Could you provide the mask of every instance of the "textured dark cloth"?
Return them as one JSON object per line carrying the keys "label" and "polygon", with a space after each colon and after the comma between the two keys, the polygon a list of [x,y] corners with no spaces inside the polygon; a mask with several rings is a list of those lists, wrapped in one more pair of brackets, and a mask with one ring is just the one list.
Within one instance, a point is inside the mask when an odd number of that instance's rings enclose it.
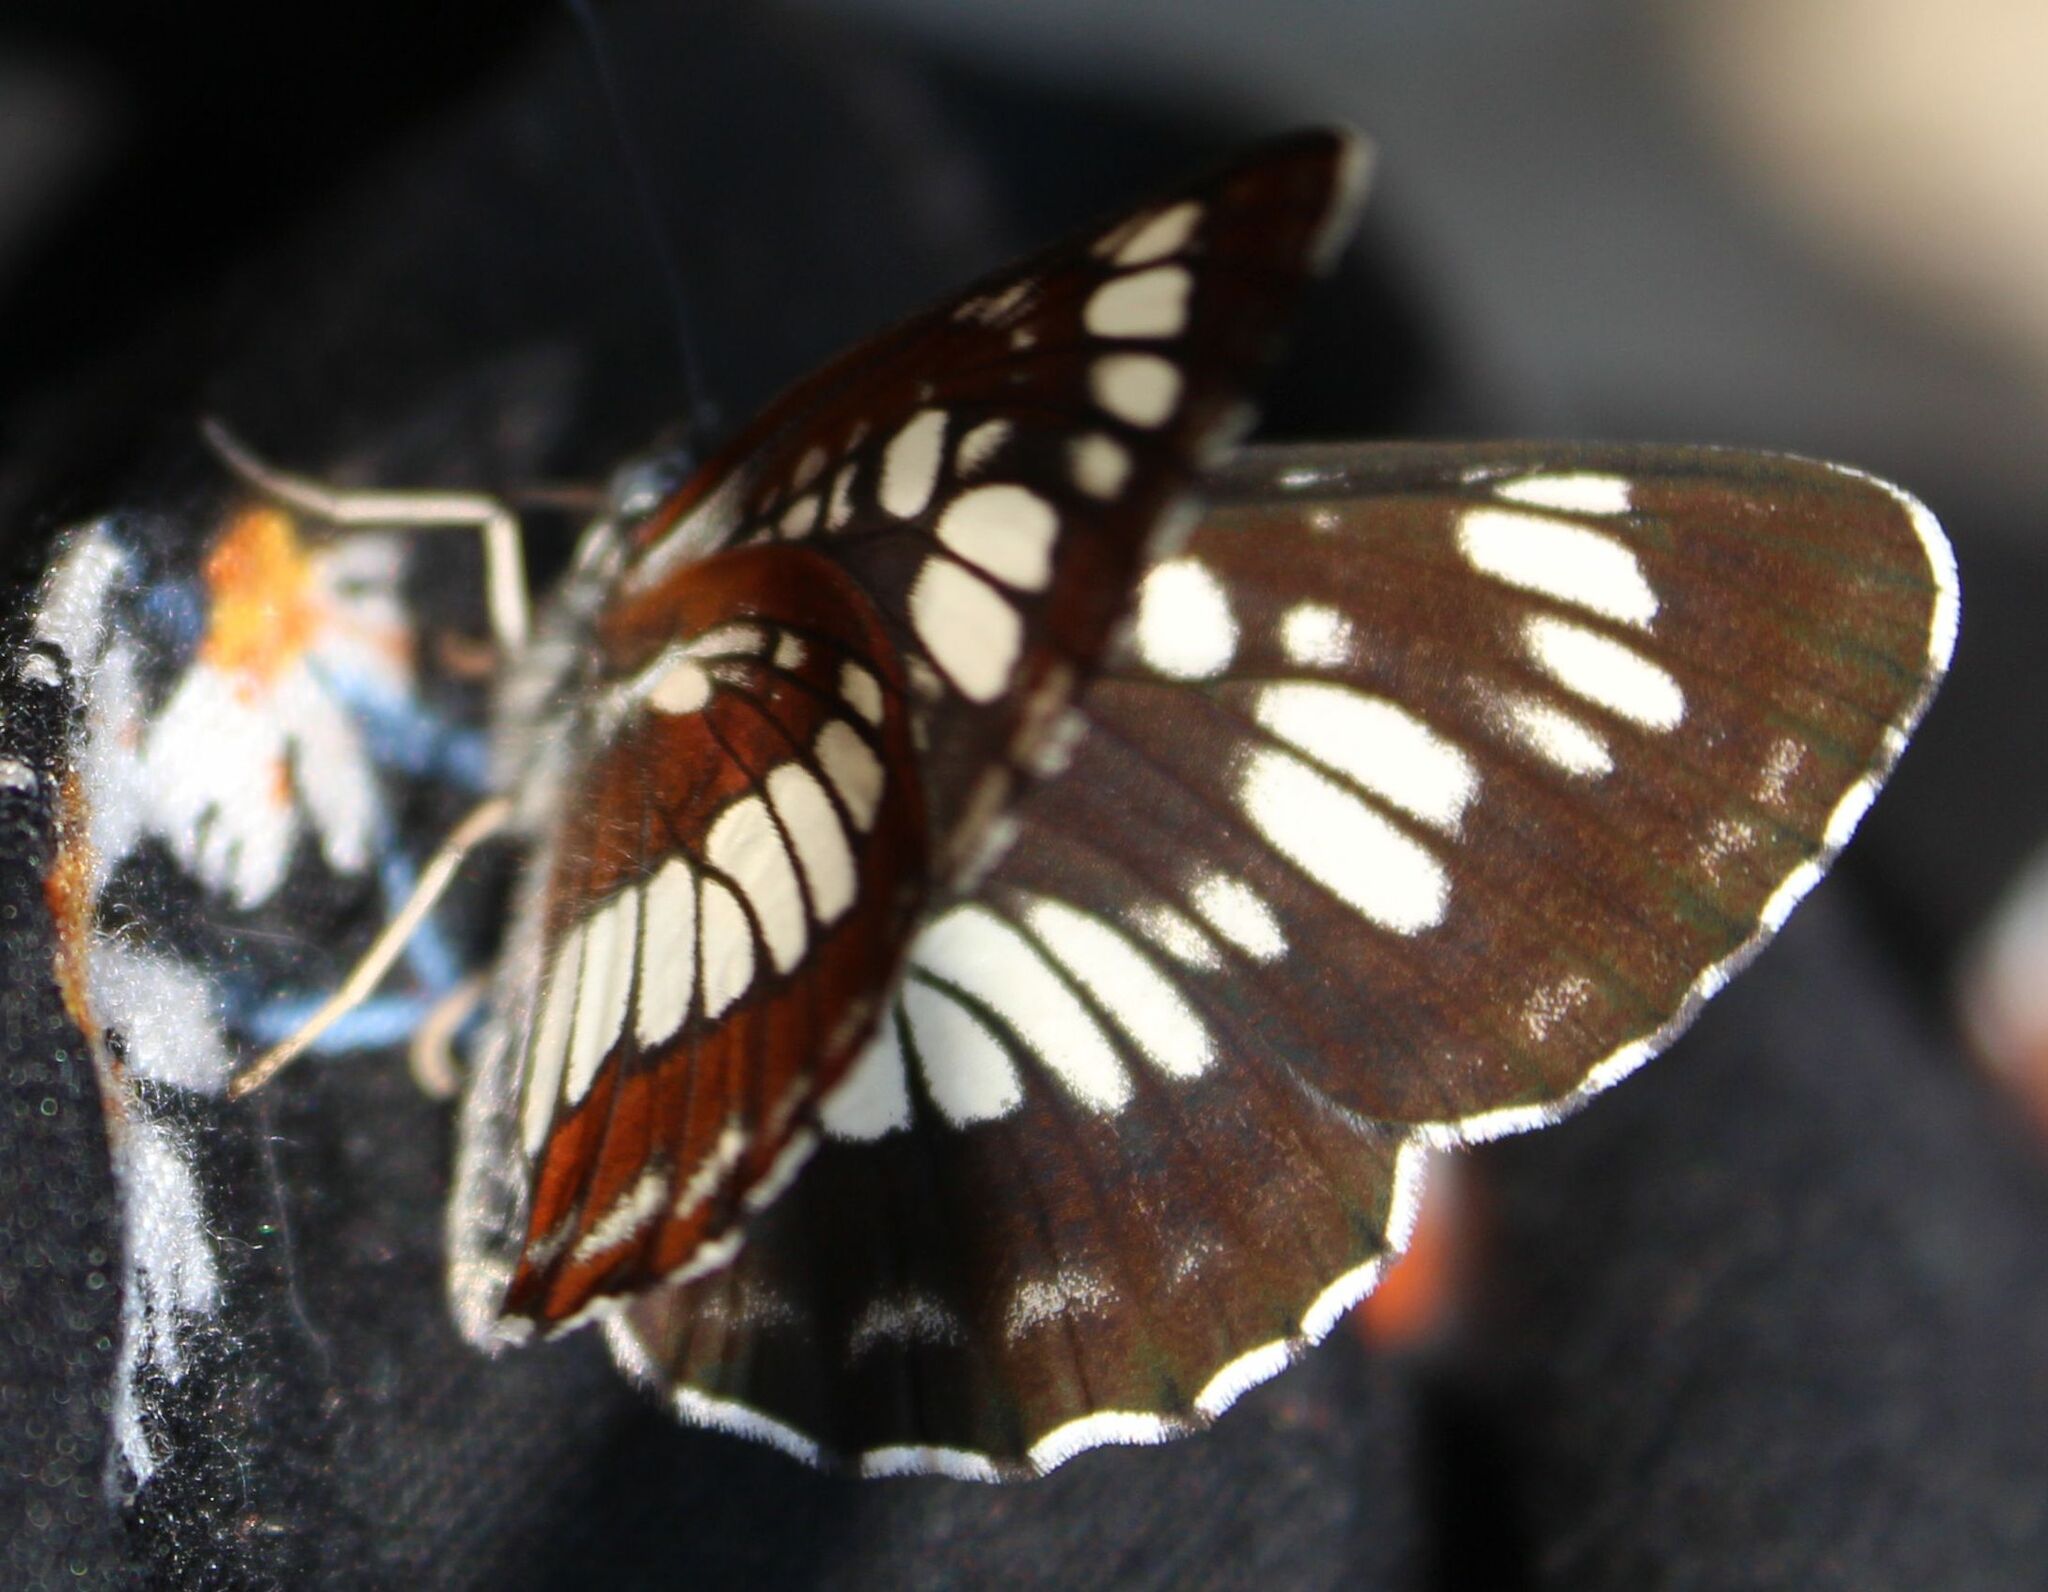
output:
{"label": "textured dark cloth", "polygon": [[[456,1340],[439,1283],[451,1112],[422,1098],[391,1057],[309,1063],[241,1107],[201,1098],[154,1102],[195,1143],[224,1268],[224,1307],[165,1403],[167,1461],[125,1508],[106,1497],[120,1233],[97,1086],[55,992],[43,889],[47,808],[0,790],[8,1200],[0,1220],[0,1528],[9,1584],[401,1585],[863,1585],[2023,1586],[2048,1575],[2048,1187],[2036,1151],[1952,1052],[1937,970],[2031,826],[2008,793],[1998,823],[1972,828],[1973,759],[1998,758],[2014,680],[2040,653],[2011,639],[2031,572],[2016,562],[1993,641],[1978,643],[1968,597],[1958,677],[1859,853],[1676,1052],[1566,1126],[1484,1152],[1481,1288],[1463,1332],[1428,1358],[1367,1357],[1345,1333],[1201,1437],[1157,1451],[1100,1451],[1027,1488],[826,1479],[733,1439],[682,1430],[623,1385],[589,1335],[487,1362]],[[302,115],[361,119],[380,153],[216,257],[187,248],[192,293],[154,303],[144,336],[72,369],[38,341],[45,381],[7,392],[15,439],[0,480],[20,613],[60,523],[113,508],[163,514],[167,547],[221,484],[193,436],[197,414],[220,413],[281,462],[396,485],[594,482],[683,408],[668,296],[575,39],[546,24],[471,72],[441,106],[379,112],[339,78],[309,77]],[[709,390],[732,421],[849,340],[976,272],[1261,130],[1198,122],[1131,101],[1083,103],[777,15],[644,6],[613,20],[625,111],[680,255]],[[1272,435],[1377,435],[1513,426],[1514,417],[1463,411],[1378,236],[1316,303],[1268,414]],[[16,754],[62,738],[49,698],[10,683],[0,704]],[[401,815],[414,841],[446,822],[449,802],[424,798]],[[339,915],[375,909],[361,892],[305,908]],[[445,600],[429,558],[408,595]],[[2010,667],[1973,675],[1977,645]]]}

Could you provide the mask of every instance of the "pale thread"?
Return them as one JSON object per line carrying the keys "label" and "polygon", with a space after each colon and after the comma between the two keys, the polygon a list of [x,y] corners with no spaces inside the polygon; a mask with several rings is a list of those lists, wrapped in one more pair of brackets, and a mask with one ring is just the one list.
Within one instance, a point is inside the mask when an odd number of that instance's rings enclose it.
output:
{"label": "pale thread", "polygon": [[409,898],[381,931],[341,985],[294,1034],[265,1053],[229,1083],[228,1097],[241,1099],[274,1076],[316,1042],[333,1025],[368,999],[454,880],[471,850],[508,826],[513,812],[511,800],[501,797],[481,803],[450,835],[423,871]]}
{"label": "pale thread", "polygon": [[487,495],[455,492],[398,492],[339,489],[272,467],[240,443],[222,423],[212,417],[201,421],[202,435],[227,466],[255,490],[301,512],[338,526],[413,531],[456,529],[477,531],[483,543],[487,605],[495,642],[507,657],[523,648],[530,630],[530,612],[522,548],[516,519],[505,505]]}

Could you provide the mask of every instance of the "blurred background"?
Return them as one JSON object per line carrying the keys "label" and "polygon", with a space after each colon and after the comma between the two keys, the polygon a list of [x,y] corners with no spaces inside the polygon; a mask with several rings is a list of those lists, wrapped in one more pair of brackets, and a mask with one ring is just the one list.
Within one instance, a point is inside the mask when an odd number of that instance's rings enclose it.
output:
{"label": "blurred background", "polygon": [[[676,3],[679,36],[704,17],[708,51],[750,34],[836,89],[886,190],[803,188],[804,217],[777,231],[773,172],[800,168],[811,106],[788,107],[790,152],[742,136],[694,151],[692,203],[670,206],[720,400],[739,415],[849,335],[1205,153],[1280,127],[1338,117],[1370,133],[1381,150],[1367,252],[1390,360],[1344,396],[1308,348],[1320,401],[1276,399],[1275,430],[1708,442],[1780,449],[1848,462],[1905,484],[1943,519],[1963,567],[1963,633],[1950,683],[1801,940],[1716,1006],[1701,1039],[1739,1050],[1772,1001],[1820,1054],[1838,1018],[1856,1033],[1827,1067],[1904,1052],[1849,1078],[1837,1118],[1804,1075],[1781,1097],[1757,1074],[1657,1068],[1567,1128],[1475,1157],[1480,1192],[1443,1208],[1444,1248],[1422,1294],[1368,1331],[1407,1350],[1451,1329],[1464,1249],[1491,1241],[1503,1280],[1482,1354],[1376,1400],[1415,1398],[1424,1435],[1417,1512],[1479,1533],[1423,1532],[1424,1585],[1645,1585],[1706,1541],[1711,1584],[1879,1584],[1908,1565],[1941,1584],[2015,1585],[1984,1566],[2034,1563],[2048,1537],[2048,1439],[1982,1436],[2048,1398],[2048,1238],[2039,1141],[2012,1152],[1994,1128],[2016,1100],[2048,1119],[2048,902],[2013,894],[2048,820],[2048,180],[2048,10],[2032,0],[1270,0],[794,1],[755,7]],[[163,337],[197,303],[218,306],[284,240],[378,250],[377,186],[538,58],[571,62],[595,184],[620,186],[582,50],[554,0],[227,9],[8,0],[0,24],[0,537],[24,537],[91,493],[43,486],[44,436],[155,401],[135,370],[187,357]],[[1886,1261],[1826,1244],[1925,1206],[1939,1219],[1872,1244],[1912,1255],[1906,1302],[1867,1301],[1851,1348],[1868,1384],[1814,1350],[1742,1392],[1778,1327],[1706,1331],[1698,1321],[1784,1322]],[[1618,1242],[1529,1192],[1581,1178],[1624,1201],[1709,1192],[1664,1225],[1703,1247],[1655,1271],[1623,1249],[1613,1293],[1575,1279],[1569,1304],[1537,1277]],[[1570,1407],[1631,1354],[1643,1387],[1727,1376],[1735,1404],[1719,1449],[1571,1428]],[[1733,1077],[1811,1136],[1763,1148],[1733,1135],[1673,1175],[1695,1137],[1683,1114]],[[1924,1465],[1927,1491],[1886,1521],[1771,1518],[1772,1493],[1838,1463],[1853,1496],[1899,1502],[1896,1468]],[[1029,1541],[1031,1505],[882,1505],[887,1524],[844,1531],[857,1548],[949,1528],[979,1543],[1002,1522]],[[589,458],[679,404],[662,349],[639,392],[590,394]],[[663,289],[634,221],[614,222],[598,272],[665,342]],[[1803,1447],[1769,1422],[1785,1391],[1841,1375],[1808,1424],[1854,1435]],[[575,226],[557,213],[517,218],[493,241],[508,269],[534,247],[576,252]],[[1866,1033],[1847,1017],[1833,978],[1852,954],[1878,972]],[[663,63],[629,60],[625,121],[653,127]],[[513,147],[549,148],[561,125],[558,108],[498,120]],[[312,458],[349,427],[316,415],[303,381],[288,400]],[[404,367],[343,382],[366,413],[411,379]],[[297,334],[274,302],[246,337],[276,349]],[[292,385],[256,362],[235,413]],[[1499,1391],[1545,1358],[1566,1367],[1541,1394]],[[1981,1547],[1980,1579],[1945,1575],[1959,1542]],[[319,296],[307,337],[354,336]],[[1615,1301],[1663,1287],[1647,1326]],[[1875,1169],[1858,1198],[1835,1194],[1850,1162]],[[1959,1161],[1991,1181],[1956,1193],[1943,1180]],[[1715,1206],[1716,1166],[1753,1202]],[[1527,1329],[1526,1361],[1500,1342],[1502,1317]],[[786,1505],[783,1471],[768,1467],[768,1519]],[[715,59],[673,73],[701,93]],[[1737,1574],[1727,1542],[1762,1544]]]}
{"label": "blurred background", "polygon": [[[1949,951],[1965,939],[2040,827],[2014,784],[2048,763],[2048,733],[2002,700],[2020,689],[2039,594],[2048,353],[2048,117],[2033,74],[2048,52],[2048,13],[2024,0],[1965,0],[1935,9],[1900,0],[1476,0],[1450,7],[1419,0],[1122,0],[973,5],[943,0],[791,0],[758,10],[775,34],[862,64],[853,95],[899,149],[921,148],[926,216],[876,215],[872,224],[968,232],[974,161],[938,158],[963,128],[1031,182],[1113,200],[1155,171],[1108,139],[1083,152],[1051,124],[1074,111],[1206,122],[1212,140],[1336,116],[1370,132],[1383,152],[1371,227],[1456,398],[1423,405],[1408,424],[1480,434],[1714,442],[1780,448],[1854,463],[1905,483],[1935,507],[1961,550],[1970,606],[1955,682],[1880,822],[1924,792],[1932,809],[1979,809],[1971,826],[1936,819],[1894,876]],[[0,421],[14,433],[57,380],[130,343],[442,119],[518,58],[568,30],[560,0],[331,7],[311,30],[290,7],[172,12],[147,5],[15,0],[0,12]],[[1943,749],[1981,704],[1998,764],[1970,768]],[[719,151],[743,185],[746,152]]]}

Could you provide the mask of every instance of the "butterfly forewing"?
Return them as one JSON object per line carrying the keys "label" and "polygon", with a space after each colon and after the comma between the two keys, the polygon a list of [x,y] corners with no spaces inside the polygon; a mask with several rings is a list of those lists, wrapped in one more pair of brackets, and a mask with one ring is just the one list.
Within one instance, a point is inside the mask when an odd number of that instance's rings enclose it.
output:
{"label": "butterfly forewing", "polygon": [[1000,833],[1000,811],[1107,642],[1142,562],[1161,540],[1196,471],[1247,424],[1248,392],[1301,288],[1346,233],[1363,168],[1357,141],[1337,132],[1296,136],[998,276],[856,349],[779,400],[686,487],[627,531],[599,527],[507,699],[508,774],[538,845],[501,978],[496,1022],[467,1109],[455,1225],[458,1310],[473,1337],[564,1325],[661,1277],[689,1277],[728,1261],[749,1215],[772,1202],[810,1148],[809,1120],[878,1019],[916,908]]}
{"label": "butterfly forewing", "polygon": [[623,1363],[671,1391],[681,1413],[879,1468],[1029,1474],[1097,1442],[1153,1440],[1205,1421],[1331,1326],[1405,1236],[1418,1149],[1545,1121],[1655,1052],[1797,902],[1860,816],[1944,668],[1956,621],[1953,566],[1925,510],[1878,482],[1803,461],[1695,450],[1512,447],[1254,450],[1217,480],[1215,506],[1185,548],[1147,574],[1125,641],[1050,743],[1048,776],[1010,809],[1014,841],[989,873],[921,927],[888,1025],[821,1111],[824,1142],[803,1183],[758,1223],[727,1273],[648,1295],[609,1330]]}
{"label": "butterfly forewing", "polygon": [[1306,280],[1348,234],[1364,171],[1360,144],[1345,134],[1315,131],[1276,142],[1221,172],[997,275],[845,355],[780,399],[688,490],[640,531],[623,587],[629,593],[706,546],[767,539],[812,541],[850,572],[886,614],[920,699],[934,856],[956,863],[969,848],[1011,751],[1032,737],[1095,659],[1126,602],[1133,573],[1195,473],[1248,425],[1251,391]]}

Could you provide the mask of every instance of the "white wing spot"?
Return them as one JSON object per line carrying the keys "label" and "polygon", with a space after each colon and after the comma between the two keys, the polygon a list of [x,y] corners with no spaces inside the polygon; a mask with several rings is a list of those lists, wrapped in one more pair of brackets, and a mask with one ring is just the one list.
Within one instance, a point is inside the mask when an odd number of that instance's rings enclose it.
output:
{"label": "white wing spot", "polygon": [[716,627],[689,640],[684,649],[687,654],[697,657],[724,657],[757,656],[767,653],[770,644],[768,631],[758,626],[742,624],[724,624]]}
{"label": "white wing spot", "polygon": [[1197,971],[1214,972],[1222,968],[1222,958],[1217,948],[1194,922],[1171,908],[1155,902],[1147,902],[1130,910],[1130,919],[1134,928],[1176,961]]}
{"label": "white wing spot", "polygon": [[1304,667],[1340,667],[1352,661],[1356,644],[1355,630],[1350,620],[1332,606],[1302,601],[1289,608],[1283,617],[1280,629],[1281,645],[1289,660]]}
{"label": "white wing spot", "polygon": [[[924,931],[912,953],[914,962],[983,1002],[1015,1031],[1021,1041],[1083,1104],[1105,1113],[1121,1110],[1130,1100],[1133,1087],[1119,1056],[1092,1015],[1036,949],[1011,926],[981,906],[966,905],[947,912]],[[920,1030],[914,1027],[921,1056],[925,1053]]]}
{"label": "white wing spot", "polygon": [[1272,962],[1286,955],[1287,943],[1279,922],[1268,903],[1250,886],[1219,873],[1210,873],[1192,883],[1189,896],[1197,912],[1218,934],[1257,961]]}
{"label": "white wing spot", "polygon": [[792,633],[784,632],[778,640],[773,655],[772,662],[776,668],[785,672],[793,673],[802,667],[808,656],[808,650],[801,638]]}
{"label": "white wing spot", "polygon": [[1286,682],[1260,690],[1254,716],[1265,729],[1328,769],[1343,774],[1370,793],[1446,833],[1455,833],[1479,787],[1477,771],[1468,757],[1421,720],[1392,703],[1340,685],[1317,682]]}
{"label": "white wing spot", "polygon": [[888,443],[883,456],[878,496],[882,507],[897,518],[910,519],[921,513],[929,502],[936,485],[942,460],[947,417],[945,410],[929,408],[914,414]]}
{"label": "white wing spot", "polygon": [[1709,878],[1719,885],[1725,881],[1729,864],[1752,850],[1758,842],[1759,834],[1755,825],[1747,820],[1723,816],[1711,822],[1706,837],[1696,851],[1697,861]]}
{"label": "white wing spot", "polygon": [[668,1176],[666,1167],[647,1171],[577,1243],[570,1257],[572,1262],[582,1262],[611,1250],[628,1241],[660,1213],[667,1201]]}
{"label": "white wing spot", "polygon": [[807,938],[805,910],[795,867],[782,836],[760,795],[748,794],[731,802],[710,828],[705,841],[706,861],[729,878],[751,907],[776,970],[787,974],[803,956]]}
{"label": "white wing spot", "polygon": [[713,694],[712,681],[702,665],[691,659],[681,658],[670,665],[655,682],[645,697],[649,706],[659,712],[671,715],[693,714],[702,711]]}
{"label": "white wing spot", "polygon": [[964,435],[957,446],[955,456],[955,471],[963,478],[981,471],[1010,438],[1013,428],[1009,420],[992,419],[974,427]]}
{"label": "white wing spot", "polygon": [[564,1087],[565,1098],[573,1105],[586,1095],[601,1064],[619,1037],[626,1017],[634,970],[639,909],[639,889],[627,888],[589,918],[586,929],[585,948],[579,980],[580,991]]}
{"label": "white wing spot", "polygon": [[823,785],[808,769],[793,761],[776,767],[765,781],[768,797],[796,854],[808,889],[813,913],[822,925],[836,922],[852,906],[858,890],[855,860],[837,811]]}
{"label": "white wing spot", "polygon": [[1024,486],[1004,483],[976,487],[957,496],[940,515],[936,533],[939,541],[966,561],[1013,588],[1040,592],[1051,583],[1053,549],[1058,533],[1058,517],[1046,500]]}
{"label": "white wing spot", "polygon": [[[1085,716],[1071,706],[1062,706],[1038,734],[1037,741],[1022,748],[1021,759],[1024,766],[1040,778],[1050,778],[1062,773],[1070,766],[1075,753],[1087,734],[1088,722]],[[1043,723],[1042,713],[1037,721]]]}
{"label": "white wing spot", "polygon": [[1555,1026],[1583,1008],[1594,992],[1592,982],[1583,975],[1572,974],[1533,992],[1524,1004],[1522,1011],[1523,1027],[1531,1041],[1540,1044],[1546,1040]]}
{"label": "white wing spot", "polygon": [[968,299],[957,306],[952,314],[955,320],[972,320],[991,327],[1000,326],[1013,319],[1028,306],[1038,290],[1036,279],[1024,278],[993,294]]}
{"label": "white wing spot", "polygon": [[916,1290],[908,1290],[871,1300],[851,1327],[848,1343],[848,1355],[856,1360],[885,1344],[955,1344],[965,1341],[965,1327],[956,1313],[931,1294]]}
{"label": "white wing spot", "polygon": [[681,858],[672,858],[645,884],[636,1037],[643,1051],[662,1042],[680,1029],[688,1014],[694,990],[697,961],[697,885],[691,866]]}
{"label": "white wing spot", "polygon": [[927,650],[963,695],[976,702],[994,701],[1008,687],[1023,645],[1022,619],[1010,602],[981,578],[947,558],[928,558],[910,589],[908,604],[911,621]]}
{"label": "white wing spot", "polygon": [[729,889],[717,880],[705,879],[702,888],[701,911],[702,916],[700,981],[706,1018],[716,1020],[742,996],[754,978],[755,964],[752,927],[742,907]]}
{"label": "white wing spot", "polygon": [[905,985],[901,996],[902,1009],[929,1093],[943,1115],[956,1127],[1003,1117],[1018,1107],[1023,1097],[1021,1081],[1005,1047],[976,1016],[947,993],[913,980]]}
{"label": "white wing spot", "polygon": [[821,505],[817,494],[811,493],[798,498],[788,505],[778,521],[778,529],[785,539],[800,539],[809,535],[817,525]]}
{"label": "white wing spot", "polygon": [[1618,623],[1647,629],[1661,607],[1633,549],[1604,531],[1516,510],[1474,507],[1461,515],[1457,536],[1461,553],[1475,570],[1515,587],[1570,603]]}
{"label": "white wing spot", "polygon": [[[681,1267],[664,1278],[664,1282],[678,1286],[715,1272],[730,1264],[738,1252],[745,1235],[744,1227],[736,1227],[724,1236],[701,1245]],[[678,1390],[675,1396],[679,1409],[683,1403],[683,1390]],[[558,1324],[558,1330],[566,1330],[573,1322]]]}
{"label": "white wing spot", "polygon": [[529,1157],[537,1153],[551,1121],[561,1083],[576,1004],[583,942],[582,925],[569,929],[558,946],[525,1067],[526,1094],[523,1109],[523,1141]]}
{"label": "white wing spot", "polygon": [[736,1119],[729,1117],[711,1151],[695,1169],[679,1191],[672,1205],[673,1212],[679,1217],[686,1217],[719,1189],[741,1161],[748,1144],[747,1134]]}
{"label": "white wing spot", "polygon": [[1102,501],[1112,501],[1121,493],[1130,475],[1132,463],[1128,450],[1114,438],[1102,432],[1091,432],[1070,440],[1068,447],[1069,472],[1076,488],[1084,494]]}
{"label": "white wing spot", "polygon": [[1098,918],[1052,898],[1038,898],[1026,910],[1026,920],[1070,976],[1094,997],[1150,1063],[1172,1078],[1194,1078],[1207,1071],[1217,1057],[1213,1039],[1182,990],[1122,934]]}
{"label": "white wing spot", "polygon": [[1525,748],[1563,772],[1577,777],[1599,779],[1613,770],[1613,759],[1602,735],[1552,703],[1533,697],[1511,694],[1502,700],[1505,727]]}
{"label": "white wing spot", "polygon": [[1831,813],[1823,832],[1823,845],[1830,853],[1845,846],[1874,802],[1881,783],[1879,775],[1865,775],[1845,792]]}
{"label": "white wing spot", "polygon": [[790,490],[796,492],[805,491],[821,475],[827,461],[827,453],[823,447],[815,444],[805,450],[790,478]]}
{"label": "white wing spot", "polygon": [[1783,807],[1788,800],[1793,782],[1805,760],[1805,748],[1795,739],[1781,738],[1774,742],[1767,756],[1756,791],[1758,802],[1773,807]]}
{"label": "white wing spot", "polygon": [[1237,797],[1250,820],[1270,844],[1311,878],[1369,920],[1393,932],[1412,936],[1442,922],[1449,897],[1449,878],[1436,858],[1424,847],[1342,787],[1289,754],[1261,750],[1246,764]]}
{"label": "white wing spot", "polygon": [[847,524],[853,514],[852,491],[858,472],[858,463],[850,460],[835,475],[829,496],[825,524],[827,531],[837,531]]}
{"label": "white wing spot", "polygon": [[1080,1267],[1064,1267],[1049,1279],[1031,1278],[1020,1283],[1013,1293],[1004,1328],[1006,1340],[1013,1343],[1029,1332],[1067,1317],[1096,1315],[1115,1304],[1117,1293],[1094,1272]]}
{"label": "white wing spot", "polygon": [[1571,513],[1594,515],[1615,515],[1628,513],[1632,506],[1631,482],[1625,477],[1595,472],[1561,472],[1529,475],[1499,483],[1493,488],[1497,496],[1521,503]]}
{"label": "white wing spot", "polygon": [[1291,1364],[1296,1346],[1285,1338],[1258,1346],[1222,1366],[1207,1382],[1194,1400],[1195,1411],[1212,1421],[1228,1410],[1245,1392],[1270,1380]]}
{"label": "white wing spot", "polygon": [[1160,426],[1172,415],[1179,401],[1183,381],[1179,369],[1165,357],[1148,353],[1119,353],[1097,357],[1090,371],[1091,392],[1101,409],[1133,426],[1148,429]]}
{"label": "white wing spot", "polygon": [[[920,701],[930,704],[938,702],[946,693],[945,682],[921,655],[911,654],[903,659],[903,666],[912,691]],[[921,736],[922,722],[921,717],[913,716],[912,729],[914,736]],[[924,744],[920,737],[920,748]]]}
{"label": "white wing spot", "polygon": [[1679,683],[1667,672],[1640,653],[1604,635],[1546,615],[1534,615],[1523,621],[1523,643],[1534,661],[1573,694],[1644,727],[1661,731],[1674,730],[1684,718],[1685,698]]}
{"label": "white wing spot", "polygon": [[772,1204],[794,1183],[797,1175],[809,1161],[817,1147],[817,1134],[807,1129],[799,1129],[791,1134],[769,1166],[746,1192],[743,1202],[747,1211],[760,1211]]}
{"label": "white wing spot", "polygon": [[819,1109],[819,1123],[831,1138],[859,1142],[871,1141],[911,1125],[911,1107],[900,1028],[893,1004],[874,1037],[857,1057],[842,1080],[824,1097]]}
{"label": "white wing spot", "polygon": [[1224,588],[1212,573],[1193,559],[1179,558],[1156,566],[1145,576],[1138,593],[1135,640],[1140,659],[1154,672],[1172,679],[1190,680],[1214,677],[1225,671],[1234,658],[1238,642],[1238,626]]}
{"label": "white wing spot", "polygon": [[1781,929],[1790,914],[1818,883],[1825,873],[1825,867],[1818,859],[1808,859],[1791,870],[1767,900],[1759,915],[1759,921],[1767,931],[1774,933]]}
{"label": "white wing spot", "polygon": [[859,663],[848,661],[842,665],[839,681],[840,696],[870,725],[880,725],[884,716],[884,701],[880,686],[875,676]]}
{"label": "white wing spot", "polygon": [[813,743],[815,757],[852,818],[856,828],[864,833],[873,827],[886,776],[881,761],[849,723],[835,718],[823,727]]}
{"label": "white wing spot", "polygon": [[1103,241],[1113,250],[1112,258],[1119,266],[1133,266],[1151,263],[1176,253],[1185,247],[1201,217],[1203,207],[1194,200],[1183,200],[1148,218],[1125,236],[1126,228],[1120,228]]}
{"label": "white wing spot", "polygon": [[1183,266],[1166,263],[1106,281],[1093,292],[1084,308],[1084,325],[1089,332],[1103,338],[1168,338],[1177,336],[1185,329],[1193,275]]}
{"label": "white wing spot", "polygon": [[1098,1410],[1059,1425],[1035,1442],[1025,1455],[1033,1470],[1040,1475],[1049,1473],[1080,1454],[1101,1447],[1115,1445],[1127,1446],[1160,1445],[1187,1434],[1192,1429],[1183,1421],[1148,1412],[1120,1410]]}

